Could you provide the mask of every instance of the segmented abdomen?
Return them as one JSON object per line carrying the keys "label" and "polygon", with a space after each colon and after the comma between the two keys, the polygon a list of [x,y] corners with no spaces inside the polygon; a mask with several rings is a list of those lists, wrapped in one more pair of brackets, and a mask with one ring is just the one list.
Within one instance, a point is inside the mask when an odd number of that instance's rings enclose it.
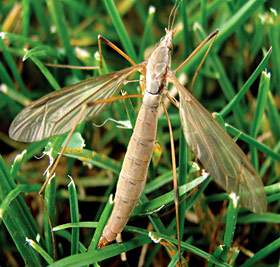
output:
{"label": "segmented abdomen", "polygon": [[157,95],[145,94],[142,105],[139,112],[134,130],[131,138],[128,147],[123,163],[118,182],[115,199],[115,204],[107,225],[104,229],[99,243],[99,247],[107,244],[115,240],[116,236],[122,231],[130,217],[138,200],[142,193],[146,180],[148,168],[152,156],[155,140],[157,130],[158,108],[161,96]]}

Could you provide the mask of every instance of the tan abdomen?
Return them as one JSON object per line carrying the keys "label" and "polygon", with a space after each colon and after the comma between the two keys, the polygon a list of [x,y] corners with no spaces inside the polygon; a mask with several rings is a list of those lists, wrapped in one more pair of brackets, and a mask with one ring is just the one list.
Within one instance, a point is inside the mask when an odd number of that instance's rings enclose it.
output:
{"label": "tan abdomen", "polygon": [[158,121],[157,111],[161,96],[156,95],[156,96],[149,94],[149,97],[145,96],[137,118],[136,124],[131,138],[129,143],[127,152],[125,156],[117,187],[115,199],[115,204],[107,225],[104,229],[101,238],[99,242],[99,246],[102,246],[116,239],[117,234],[121,232],[125,226],[136,204],[142,193],[146,180],[148,168],[153,151],[157,129],[157,119]]}

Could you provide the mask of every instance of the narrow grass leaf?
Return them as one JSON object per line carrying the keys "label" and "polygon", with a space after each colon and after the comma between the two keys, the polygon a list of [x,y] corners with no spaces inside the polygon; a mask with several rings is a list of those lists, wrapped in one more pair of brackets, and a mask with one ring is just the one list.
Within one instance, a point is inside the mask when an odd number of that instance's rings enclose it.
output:
{"label": "narrow grass leaf", "polygon": [[[263,215],[253,214],[249,214],[238,218],[238,223],[244,224],[259,223],[272,223],[279,224],[280,222],[280,215],[271,212],[267,212]],[[279,194],[278,197],[279,199]]]}
{"label": "narrow grass leaf", "polygon": [[[3,218],[4,223],[16,246],[19,252],[25,263],[31,266],[37,266],[42,264],[41,260],[38,254],[30,247],[26,245],[25,238],[28,236],[35,240],[37,235],[40,233],[38,228],[27,206],[22,197],[23,196],[19,196],[11,202],[5,210],[5,212],[3,215],[3,210],[0,210],[1,217]],[[7,196],[16,186],[9,174],[9,171],[4,161],[0,155],[0,184],[1,188],[0,193],[0,202],[2,203]],[[45,244],[41,237],[40,240],[41,244]]]}
{"label": "narrow grass leaf", "polygon": [[21,104],[24,106],[26,106],[30,104],[31,102],[29,98],[28,98],[23,94],[17,91],[12,87],[6,86],[6,84],[2,84],[1,86],[0,84],[0,91],[11,98],[12,99]]}
{"label": "narrow grass leaf", "polygon": [[104,0],[105,5],[109,15],[117,32],[123,47],[127,54],[129,56],[134,60],[136,60],[137,57],[133,46],[128,34],[121,19],[114,3],[112,0]]}
{"label": "narrow grass leaf", "polygon": [[85,163],[92,164],[95,166],[102,168],[106,170],[109,170],[116,174],[119,174],[121,165],[119,161],[114,160],[103,154],[92,151],[87,149],[83,149],[67,148],[66,149],[63,155],[70,158],[74,158],[79,160]]}
{"label": "narrow grass leaf", "polygon": [[98,242],[99,241],[103,230],[111,214],[114,204],[113,199],[113,195],[110,195],[109,199],[106,205],[100,218],[99,222],[97,226],[93,237],[89,247],[88,250],[91,253],[96,250],[96,249]]}
{"label": "narrow grass leaf", "polygon": [[[261,124],[263,120],[262,119],[267,103],[267,98],[270,87],[270,73],[264,72],[263,71],[260,82],[259,89],[256,106],[256,109],[254,113],[253,121],[251,131],[251,136],[255,138],[256,138]],[[256,170],[260,169],[259,168],[259,164],[258,161],[257,152],[256,148],[253,146],[251,146],[251,160]]]}
{"label": "narrow grass leaf", "polygon": [[56,90],[60,89],[60,87],[56,80],[55,79],[44,64],[36,57],[32,56],[30,56],[31,60],[35,63],[42,73],[46,78],[54,89]]}
{"label": "narrow grass leaf", "polygon": [[[61,1],[49,0],[47,0],[47,5],[49,9],[53,20],[56,26],[57,31],[60,39],[65,49],[66,54],[70,64],[76,66],[78,65],[76,60],[74,51],[71,45],[67,27],[66,25],[66,21]],[[81,78],[81,71],[76,69],[71,69],[72,73],[80,78]]]}
{"label": "narrow grass leaf", "polygon": [[127,115],[132,126],[133,129],[135,126],[136,121],[137,117],[135,111],[135,110],[132,104],[131,99],[127,98],[128,99],[123,99],[123,103],[124,103],[127,114]]}
{"label": "narrow grass leaf", "polygon": [[122,253],[133,249],[141,246],[149,242],[151,240],[147,237],[137,237],[139,238],[134,238],[129,242],[124,243],[120,245],[118,244],[114,244],[100,249],[90,253],[86,253],[78,254],[72,256],[66,257],[50,265],[50,267],[65,266],[73,267],[82,266],[88,265],[97,262],[113,257]]}
{"label": "narrow grass leaf", "polygon": [[256,140],[256,139],[240,131],[234,127],[227,124],[226,123],[226,128],[229,133],[233,135],[240,135],[240,139],[241,139],[249,144],[254,145],[256,148],[265,153],[274,159],[278,161],[280,161],[280,155],[277,153],[276,153],[271,149],[267,146],[257,141]]}
{"label": "narrow grass leaf", "polygon": [[19,184],[21,185],[17,185],[15,189],[11,190],[7,195],[1,202],[0,209],[0,224],[6,211],[13,200],[22,193],[37,192],[39,192],[41,185],[29,185]]}
{"label": "narrow grass leaf", "polygon": [[48,264],[54,263],[53,262],[53,260],[51,256],[37,243],[33,240],[28,238],[29,237],[26,237],[26,241],[28,245],[44,258]]}
{"label": "narrow grass leaf", "polygon": [[[56,190],[56,180],[54,175],[50,180],[46,187],[44,191],[44,198],[45,204],[49,214],[52,225],[53,227],[55,224],[55,210]],[[53,252],[54,254],[53,241],[51,232],[52,230],[50,227],[47,215],[45,209],[44,211],[44,232],[46,243],[47,250],[48,254],[52,257],[54,257]]]}
{"label": "narrow grass leaf", "polygon": [[18,72],[17,67],[12,56],[9,52],[2,38],[2,36],[0,36],[0,46],[5,59],[10,69],[13,74],[14,77],[20,88],[23,93],[26,93],[26,89],[21,77]]}
{"label": "narrow grass leaf", "polygon": [[[71,181],[68,185],[69,198],[70,208],[71,222],[75,223],[78,222],[79,222],[79,212],[78,203],[77,194],[74,182],[72,178],[70,176]],[[71,244],[71,255],[77,254],[79,249],[79,228],[74,228],[72,229]]]}
{"label": "narrow grass leaf", "polygon": [[42,32],[44,32],[46,35],[46,39],[44,40],[50,44],[53,44],[53,36],[50,31],[51,27],[50,28],[48,17],[45,15],[44,10],[44,1],[40,0],[36,1],[32,1],[32,6],[36,15],[35,15],[38,20],[40,21],[40,25],[41,25],[43,29]]}
{"label": "narrow grass leaf", "polygon": [[138,58],[138,62],[140,62],[144,60],[143,55],[144,57],[144,51],[147,46],[147,43],[150,37],[150,32],[151,28],[155,13],[156,10],[154,6],[150,6],[148,11],[148,15],[145,22],[144,32],[142,38],[140,46],[139,56]]}
{"label": "narrow grass leaf", "polygon": [[246,82],[235,96],[230,101],[220,112],[220,114],[224,117],[231,111],[232,111],[239,101],[243,98],[247,91],[253,83],[257,78],[262,70],[266,67],[267,63],[272,51],[272,50],[271,46],[270,48],[258,66],[247,81]]}
{"label": "narrow grass leaf", "polygon": [[279,125],[276,123],[274,122],[280,121],[280,115],[277,108],[274,96],[272,94],[270,90],[268,93],[268,99],[267,104],[268,102],[268,107],[267,111],[270,128],[274,137],[275,141],[280,140],[280,136]]}
{"label": "narrow grass leaf", "polygon": [[280,238],[277,239],[273,241],[268,245],[262,249],[260,250],[256,253],[243,264],[239,266],[241,267],[247,267],[255,265],[256,263],[262,259],[263,259],[274,252],[274,251],[279,250],[280,246]]}
{"label": "narrow grass leaf", "polygon": [[[172,204],[174,201],[174,190],[171,191],[152,200],[147,203],[137,207],[135,209],[132,216],[134,216],[137,214],[143,214],[151,212],[158,209],[159,207]],[[188,183],[185,184],[179,187],[179,197],[183,196],[186,192],[188,192],[200,184],[208,178],[204,176],[201,176]]]}
{"label": "narrow grass leaf", "polygon": [[28,0],[23,0],[22,3],[22,34],[23,36],[27,36],[29,32],[30,24],[30,8],[31,2]]}
{"label": "narrow grass leaf", "polygon": [[227,256],[233,240],[235,228],[236,228],[236,223],[237,219],[238,209],[239,200],[235,193],[231,193],[233,194],[230,194],[228,211],[227,213],[226,226],[223,243],[223,252],[221,256],[223,260],[226,260]]}
{"label": "narrow grass leaf", "polygon": [[[71,233],[70,235],[69,231],[63,230],[59,231],[58,232],[57,230],[56,235],[62,237],[68,241],[69,242],[71,242],[71,237],[72,239]],[[88,250],[87,249],[80,241],[79,244],[79,251],[80,253],[84,253]],[[69,228],[74,228],[75,226],[75,224],[74,224],[70,224]],[[55,231],[56,226],[53,230]],[[80,224],[80,223],[81,222],[77,223],[76,224]],[[59,227],[58,225],[57,229]],[[77,226],[77,227],[81,228],[78,226]]]}

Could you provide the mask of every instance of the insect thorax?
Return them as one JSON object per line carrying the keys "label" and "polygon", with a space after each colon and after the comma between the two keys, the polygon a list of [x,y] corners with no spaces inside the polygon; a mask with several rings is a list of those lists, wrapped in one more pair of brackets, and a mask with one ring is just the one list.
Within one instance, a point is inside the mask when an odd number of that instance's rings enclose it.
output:
{"label": "insect thorax", "polygon": [[147,67],[146,78],[146,91],[152,94],[158,94],[166,85],[165,75],[167,71],[171,64],[171,59],[168,47],[162,46],[158,46],[154,51],[148,61]]}

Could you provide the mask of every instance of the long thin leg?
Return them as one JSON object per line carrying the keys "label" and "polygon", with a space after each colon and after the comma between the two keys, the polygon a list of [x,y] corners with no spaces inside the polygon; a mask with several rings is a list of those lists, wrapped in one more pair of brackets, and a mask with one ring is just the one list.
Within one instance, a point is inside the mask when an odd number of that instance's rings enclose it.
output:
{"label": "long thin leg", "polygon": [[136,63],[123,51],[110,41],[101,35],[98,35],[98,50],[100,58],[100,65],[98,66],[75,66],[59,64],[46,63],[45,65],[47,66],[54,67],[62,68],[75,69],[83,69],[87,70],[98,69],[102,69],[102,50],[101,41],[108,45],[133,65],[136,65]]}
{"label": "long thin leg", "polygon": [[168,124],[170,135],[171,151],[172,165],[173,177],[174,197],[175,206],[176,216],[177,237],[178,241],[178,246],[179,262],[179,266],[181,266],[181,248],[180,235],[179,216],[179,209],[178,190],[178,181],[176,169],[175,149],[174,143],[173,134],[172,128],[169,116],[165,105],[163,101],[162,100],[162,105],[167,117]]}
{"label": "long thin leg", "polygon": [[[100,59],[102,58],[101,49],[101,41],[105,42],[106,44],[112,48],[127,60],[133,65],[136,65],[136,63],[124,52],[111,42],[107,39],[104,37],[100,35],[98,35],[98,39],[99,53],[101,58]],[[99,61],[102,62],[102,60]],[[102,64],[100,67],[101,68]]]}
{"label": "long thin leg", "polygon": [[186,63],[190,61],[193,56],[210,40],[215,36],[218,34],[219,30],[220,29],[216,29],[215,31],[210,34],[210,35],[206,37],[206,39],[199,44],[199,45],[188,57],[174,72],[175,72],[175,74],[180,70],[181,70]]}
{"label": "long thin leg", "polygon": [[201,68],[201,67],[205,60],[215,40],[217,35],[214,35],[214,37],[211,41],[211,42],[206,51],[198,67],[197,68],[195,73],[193,77],[190,89],[191,92],[193,92],[193,86],[196,79],[198,73]]}

